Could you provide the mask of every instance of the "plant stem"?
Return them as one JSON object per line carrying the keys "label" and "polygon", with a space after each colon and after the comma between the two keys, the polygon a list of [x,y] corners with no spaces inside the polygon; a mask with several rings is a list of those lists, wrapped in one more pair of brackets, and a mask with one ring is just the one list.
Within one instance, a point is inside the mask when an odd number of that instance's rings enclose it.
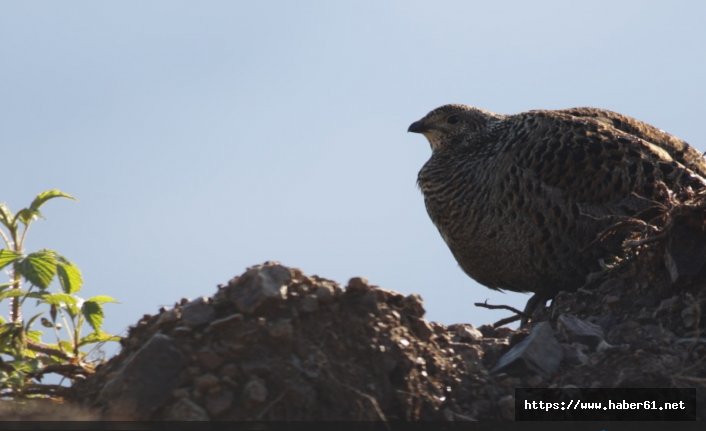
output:
{"label": "plant stem", "polygon": [[8,248],[12,248],[12,244],[9,238],[1,228],[0,231],[0,236],[4,241]]}
{"label": "plant stem", "polygon": [[[22,317],[20,307],[20,297],[11,297],[11,323],[17,323],[21,322]],[[13,264],[12,289],[20,289],[21,285],[21,276],[16,264]]]}
{"label": "plant stem", "polygon": [[61,350],[53,348],[37,342],[29,341],[27,345],[28,348],[36,352],[39,352],[47,355],[54,356],[58,357],[64,360],[68,361],[72,359],[72,357]]}
{"label": "plant stem", "polygon": [[[19,297],[11,297],[11,322],[16,324],[21,322],[22,317],[20,307],[20,301]],[[11,289],[21,289],[21,274],[19,270],[19,263],[13,263],[12,285]],[[16,253],[22,253],[22,243],[18,241],[16,227],[9,230],[10,232],[13,248]]]}

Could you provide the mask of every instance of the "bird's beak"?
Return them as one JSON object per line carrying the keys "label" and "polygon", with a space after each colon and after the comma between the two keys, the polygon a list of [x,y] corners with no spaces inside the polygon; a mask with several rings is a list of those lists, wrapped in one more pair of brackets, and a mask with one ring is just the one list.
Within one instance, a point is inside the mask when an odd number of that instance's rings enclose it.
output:
{"label": "bird's beak", "polygon": [[423,133],[429,130],[429,128],[424,124],[423,120],[418,120],[410,125],[408,129],[408,132],[419,133]]}

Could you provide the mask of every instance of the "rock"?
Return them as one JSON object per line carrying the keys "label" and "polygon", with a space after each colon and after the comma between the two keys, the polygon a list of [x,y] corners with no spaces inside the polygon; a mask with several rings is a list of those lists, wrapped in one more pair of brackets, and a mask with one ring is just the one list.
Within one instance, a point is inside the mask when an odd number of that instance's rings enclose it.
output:
{"label": "rock", "polygon": [[218,353],[209,348],[203,348],[196,353],[199,364],[208,370],[214,370],[218,368],[223,364],[224,360]]}
{"label": "rock", "polygon": [[576,366],[581,365],[586,365],[589,360],[588,356],[585,354],[579,346],[583,346],[584,350],[586,348],[585,345],[579,344],[578,345],[574,344],[561,344],[563,351],[563,361],[567,364]]}
{"label": "rock", "polygon": [[299,307],[302,312],[306,313],[310,313],[318,310],[318,300],[316,296],[312,294],[303,297],[300,302]]}
{"label": "rock", "polygon": [[206,332],[222,329],[232,325],[236,325],[244,320],[244,316],[239,313],[235,313],[228,316],[212,321],[206,329]]}
{"label": "rock", "polygon": [[620,300],[620,296],[616,295],[607,295],[603,298],[603,302],[607,305],[613,305],[617,304]]}
{"label": "rock", "polygon": [[491,372],[495,373],[504,372],[533,372],[544,376],[548,376],[558,369],[563,356],[563,351],[561,346],[555,338],[553,330],[548,322],[541,322],[534,326],[527,337],[513,347],[499,359],[497,363]]}
{"label": "rock", "polygon": [[698,302],[691,302],[680,312],[682,319],[683,323],[686,328],[695,328],[701,320],[701,308]]}
{"label": "rock", "polygon": [[515,401],[513,395],[506,395],[498,400],[498,408],[501,416],[503,420],[512,421],[515,419]]}
{"label": "rock", "polygon": [[411,318],[409,324],[411,329],[421,340],[428,341],[433,333],[433,330],[430,324],[421,318]]}
{"label": "rock", "polygon": [[220,373],[222,375],[227,377],[234,378],[238,377],[240,375],[239,368],[236,364],[232,363],[227,363],[221,368]]}
{"label": "rock", "polygon": [[417,294],[412,294],[404,297],[402,301],[403,308],[406,314],[419,318],[423,317],[425,313],[425,310],[423,306],[423,302],[421,296]]}
{"label": "rock", "polygon": [[578,342],[586,345],[593,349],[604,339],[604,333],[600,326],[580,319],[570,314],[561,314],[557,321],[558,328],[569,342]]}
{"label": "rock", "polygon": [[201,326],[210,322],[215,318],[215,311],[208,298],[204,297],[200,297],[182,306],[181,315],[182,323],[188,326],[193,327]]}
{"label": "rock", "polygon": [[169,409],[164,419],[174,421],[209,421],[210,419],[209,415],[204,409],[194,402],[185,398],[181,398],[174,404]]}
{"label": "rock", "polygon": [[624,280],[619,278],[610,278],[601,283],[598,289],[605,292],[621,292],[625,290],[626,284]]}
{"label": "rock", "polygon": [[483,333],[472,325],[468,324],[458,324],[456,325],[450,325],[449,330],[453,331],[454,334],[458,341],[469,342],[475,342],[480,341],[483,337]]}
{"label": "rock", "polygon": [[125,362],[124,366],[118,371],[117,375],[107,382],[99,395],[99,399],[108,405],[111,414],[118,416],[133,417],[140,419],[146,418],[169,398],[177,383],[177,378],[185,363],[185,358],[178,348],[174,339],[162,333],[158,332],[151,337],[142,348],[135,352],[133,356]]}
{"label": "rock", "polygon": [[203,394],[207,393],[213,389],[218,387],[220,384],[219,378],[214,375],[209,373],[201,375],[194,379],[194,385],[197,390]]}
{"label": "rock", "polygon": [[161,327],[170,323],[174,322],[178,320],[178,316],[175,309],[171,309],[167,310],[166,309],[160,314],[156,324],[157,327]]}
{"label": "rock", "polygon": [[193,334],[193,329],[187,326],[177,326],[171,331],[171,335],[172,335],[179,338],[184,337],[191,337]]}
{"label": "rock", "polygon": [[218,392],[210,394],[206,397],[205,404],[206,409],[211,417],[217,417],[221,415],[229,410],[232,404],[233,400],[233,394],[229,391],[218,391]]}
{"label": "rock", "polygon": [[268,328],[268,332],[271,336],[275,338],[286,339],[290,339],[292,335],[293,331],[293,327],[290,319],[280,319],[270,324]]}
{"label": "rock", "polygon": [[322,283],[315,288],[314,294],[320,303],[328,303],[332,302],[335,294],[335,287],[328,283]]}
{"label": "rock", "polygon": [[264,402],[267,398],[268,393],[267,388],[263,379],[254,376],[252,376],[243,389],[243,395],[247,401],[255,403],[260,403]]}
{"label": "rock", "polygon": [[466,362],[470,364],[475,364],[481,361],[483,354],[483,350],[481,346],[473,344],[459,343],[452,343],[451,345],[457,354]]}
{"label": "rock", "polygon": [[280,301],[286,299],[287,284],[291,281],[292,277],[289,269],[279,264],[267,264],[254,267],[245,272],[242,276],[233,280],[232,284],[229,284],[230,292],[230,298],[236,305],[241,312],[251,314],[258,310],[264,303],[273,300]]}
{"label": "rock", "polygon": [[351,294],[362,294],[367,292],[371,290],[371,286],[368,284],[368,280],[362,277],[354,277],[349,280],[346,290],[346,293]]}

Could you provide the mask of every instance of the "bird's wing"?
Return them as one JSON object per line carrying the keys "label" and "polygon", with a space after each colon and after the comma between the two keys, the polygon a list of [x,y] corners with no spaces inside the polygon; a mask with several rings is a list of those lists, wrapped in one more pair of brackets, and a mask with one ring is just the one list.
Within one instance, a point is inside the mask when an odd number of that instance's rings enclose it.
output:
{"label": "bird's wing", "polygon": [[639,196],[648,200],[654,199],[660,191],[654,188],[661,181],[674,192],[685,186],[700,188],[706,187],[706,182],[672,155],[663,146],[616,127],[599,118],[573,115],[566,111],[531,111],[513,116],[504,139],[515,140],[514,145],[510,145],[509,164],[519,170],[516,174],[543,189],[560,193],[578,203],[601,205],[621,204],[628,196]]}
{"label": "bird's wing", "polygon": [[557,111],[577,117],[590,118],[604,122],[616,129],[644,140],[660,147],[669,153],[672,158],[701,176],[706,177],[706,159],[701,152],[692,147],[685,141],[658,128],[629,116],[608,110],[586,107],[579,107]]}

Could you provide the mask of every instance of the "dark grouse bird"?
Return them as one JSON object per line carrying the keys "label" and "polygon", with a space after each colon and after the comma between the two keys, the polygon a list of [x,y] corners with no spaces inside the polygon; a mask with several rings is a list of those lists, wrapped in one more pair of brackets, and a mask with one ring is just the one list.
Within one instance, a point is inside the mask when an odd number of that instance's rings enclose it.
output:
{"label": "dark grouse bird", "polygon": [[617,222],[630,217],[647,221],[654,216],[654,209],[668,200],[706,187],[706,162],[700,153],[684,141],[639,120],[610,111],[593,108],[577,108],[561,110],[536,110],[513,115],[503,115],[460,104],[441,106],[409,126],[408,132],[423,133],[431,145],[432,155],[419,172],[418,181],[428,213],[459,264],[470,277],[491,288],[536,293],[527,305],[525,319],[538,304],[563,290],[574,290],[584,284],[587,274],[601,269],[601,260],[620,252],[622,239],[599,241],[598,237]]}

